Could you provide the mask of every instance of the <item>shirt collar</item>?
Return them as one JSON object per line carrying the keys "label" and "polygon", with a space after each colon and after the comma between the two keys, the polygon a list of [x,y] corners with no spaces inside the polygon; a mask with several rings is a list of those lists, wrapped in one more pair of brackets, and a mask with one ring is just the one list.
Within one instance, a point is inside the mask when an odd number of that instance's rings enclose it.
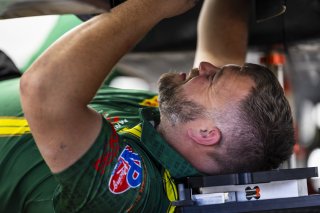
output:
{"label": "shirt collar", "polygon": [[190,164],[184,157],[168,144],[165,140],[156,130],[154,126],[159,123],[160,119],[160,114],[158,108],[144,108],[140,109],[140,116],[142,123],[142,132],[141,139],[142,145],[154,159],[170,172],[171,176],[175,178],[179,178],[183,177],[201,175],[201,173]]}

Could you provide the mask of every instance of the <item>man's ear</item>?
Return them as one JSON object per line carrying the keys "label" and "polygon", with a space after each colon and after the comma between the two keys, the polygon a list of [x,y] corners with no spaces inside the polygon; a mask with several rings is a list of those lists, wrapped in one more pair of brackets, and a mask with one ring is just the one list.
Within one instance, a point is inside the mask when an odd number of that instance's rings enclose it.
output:
{"label": "man's ear", "polygon": [[205,129],[204,130],[197,128],[191,129],[188,129],[188,136],[194,141],[199,144],[204,145],[213,145],[219,143],[219,142],[221,138],[221,131],[216,127],[214,127],[210,129],[211,130]]}

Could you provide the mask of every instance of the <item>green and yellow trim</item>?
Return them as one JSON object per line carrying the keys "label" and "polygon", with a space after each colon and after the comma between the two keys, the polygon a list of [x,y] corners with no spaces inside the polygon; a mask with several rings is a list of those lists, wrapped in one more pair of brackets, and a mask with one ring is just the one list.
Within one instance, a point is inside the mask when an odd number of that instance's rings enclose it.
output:
{"label": "green and yellow trim", "polygon": [[26,134],[30,134],[30,128],[27,121],[24,117],[4,117],[0,116],[0,137],[16,136],[20,136]]}
{"label": "green and yellow trim", "polygon": [[[168,170],[166,168],[163,174],[163,183],[168,199],[172,202],[178,200],[178,195],[176,186],[173,179],[172,179],[170,174]],[[142,127],[141,124],[139,124],[134,127],[129,129],[130,128],[125,128],[121,130],[120,129],[120,133],[127,133],[139,139],[141,138],[142,131]],[[174,213],[175,209],[175,206],[169,205],[168,210],[167,208],[167,213]]]}
{"label": "green and yellow trim", "polygon": [[[166,168],[163,175],[163,177],[164,185],[167,196],[170,202],[177,201],[178,199],[178,195],[177,188],[175,184],[173,179],[172,179],[170,174],[168,170]],[[174,213],[176,207],[170,204],[169,208],[167,209],[167,213]]]}
{"label": "green and yellow trim", "polygon": [[153,97],[152,98],[143,100],[141,103],[138,103],[142,106],[155,107],[157,107],[159,106],[158,100],[158,97],[157,95]]}
{"label": "green and yellow trim", "polygon": [[139,124],[135,126],[134,127],[129,129],[130,128],[125,128],[119,131],[119,133],[127,133],[134,136],[135,137],[139,139],[141,138],[142,130],[141,124]]}

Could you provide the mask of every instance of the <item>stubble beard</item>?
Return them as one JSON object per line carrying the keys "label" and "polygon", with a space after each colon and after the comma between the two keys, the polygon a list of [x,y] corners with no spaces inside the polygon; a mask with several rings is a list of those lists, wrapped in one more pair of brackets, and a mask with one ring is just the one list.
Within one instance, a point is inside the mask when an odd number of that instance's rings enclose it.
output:
{"label": "stubble beard", "polygon": [[205,111],[206,111],[204,107],[188,99],[187,94],[185,94],[181,86],[185,83],[190,80],[194,77],[198,75],[198,70],[193,70],[185,80],[182,80],[180,75],[176,73],[166,73],[161,76],[158,83],[159,88],[159,108],[161,115],[165,117],[174,127],[178,123],[191,121],[204,115]]}

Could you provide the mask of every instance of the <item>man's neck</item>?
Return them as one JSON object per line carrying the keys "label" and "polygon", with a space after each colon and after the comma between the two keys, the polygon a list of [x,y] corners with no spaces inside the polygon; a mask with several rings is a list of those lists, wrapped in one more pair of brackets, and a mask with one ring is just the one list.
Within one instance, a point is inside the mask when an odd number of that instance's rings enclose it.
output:
{"label": "man's neck", "polygon": [[180,152],[178,147],[178,150],[176,147],[179,142],[181,135],[182,135],[180,131],[178,130],[176,124],[175,126],[170,123],[165,117],[161,116],[160,122],[156,127],[157,132],[165,139],[167,143],[173,147],[179,152]]}
{"label": "man's neck", "polygon": [[187,160],[191,163],[193,162],[189,161],[192,159],[190,155],[192,151],[191,147],[190,147],[192,143],[189,138],[188,138],[184,132],[183,125],[175,124],[177,125],[173,125],[169,122],[170,121],[162,116],[161,115],[161,120],[159,124],[156,129],[159,134],[164,138],[166,142],[185,158]]}
{"label": "man's neck", "polygon": [[206,150],[203,150],[203,146],[199,146],[192,142],[190,138],[189,138],[184,134],[184,130],[183,125],[173,125],[166,119],[161,116],[161,120],[159,124],[156,128],[157,131],[166,141],[169,144],[197,169],[202,172],[210,174],[216,174],[216,168],[217,168],[215,164],[206,153]]}

